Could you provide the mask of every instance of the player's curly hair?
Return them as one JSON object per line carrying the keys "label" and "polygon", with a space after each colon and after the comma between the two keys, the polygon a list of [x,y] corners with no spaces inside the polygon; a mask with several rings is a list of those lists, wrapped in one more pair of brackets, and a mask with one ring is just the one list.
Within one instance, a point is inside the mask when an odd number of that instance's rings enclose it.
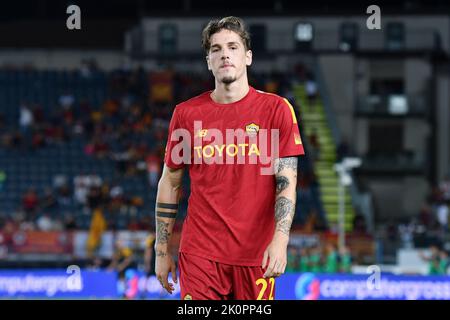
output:
{"label": "player's curly hair", "polygon": [[210,40],[213,35],[224,29],[236,32],[241,38],[246,50],[250,50],[251,48],[250,34],[246,29],[245,23],[241,18],[232,16],[228,16],[220,19],[211,20],[204,29],[202,33],[202,45],[207,55],[208,54],[211,46]]}

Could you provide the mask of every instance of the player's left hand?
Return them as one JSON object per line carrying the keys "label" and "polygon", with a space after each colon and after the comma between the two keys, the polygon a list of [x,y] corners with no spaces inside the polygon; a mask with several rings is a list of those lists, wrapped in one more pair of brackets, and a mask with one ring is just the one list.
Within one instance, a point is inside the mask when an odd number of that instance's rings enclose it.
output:
{"label": "player's left hand", "polygon": [[277,277],[284,273],[287,263],[287,248],[289,237],[283,234],[281,235],[277,233],[274,237],[269,245],[266,249],[264,253],[262,264],[263,269],[267,268],[264,274],[264,278]]}

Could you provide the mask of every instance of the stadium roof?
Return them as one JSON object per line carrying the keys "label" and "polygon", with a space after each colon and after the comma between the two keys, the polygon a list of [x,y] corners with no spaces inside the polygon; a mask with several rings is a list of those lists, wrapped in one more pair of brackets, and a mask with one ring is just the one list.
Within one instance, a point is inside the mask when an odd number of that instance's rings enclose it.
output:
{"label": "stadium roof", "polygon": [[65,19],[67,6],[74,4],[80,6],[83,15],[89,19],[136,19],[143,16],[213,16],[236,15],[250,16],[261,15],[302,15],[307,14],[322,15],[338,14],[342,15],[351,14],[365,14],[366,9],[369,5],[376,4],[381,7],[383,13],[422,14],[442,14],[450,9],[450,3],[445,0],[405,0],[401,1],[395,0],[359,1],[314,0],[310,1],[290,0],[226,0],[173,0],[157,1],[135,0],[75,0],[71,1],[51,0],[41,0],[37,1],[4,1],[0,13],[0,21],[15,21],[23,19],[41,20],[45,19],[54,20]]}

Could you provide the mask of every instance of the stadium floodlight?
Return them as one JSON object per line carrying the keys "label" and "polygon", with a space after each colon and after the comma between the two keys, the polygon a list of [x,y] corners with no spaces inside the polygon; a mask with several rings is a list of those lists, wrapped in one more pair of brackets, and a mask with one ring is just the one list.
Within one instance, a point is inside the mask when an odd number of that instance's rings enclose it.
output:
{"label": "stadium floodlight", "polygon": [[334,166],[335,171],[339,174],[338,185],[338,195],[339,207],[338,218],[339,216],[338,225],[338,245],[339,249],[343,249],[345,245],[345,187],[349,186],[354,182],[350,174],[351,170],[354,168],[361,166],[362,162],[361,158],[351,157],[344,157],[340,163],[336,163]]}
{"label": "stadium floodlight", "polygon": [[314,39],[314,28],[312,23],[303,21],[296,24],[294,29],[294,33],[295,49],[298,51],[307,51],[311,50],[313,41]]}
{"label": "stadium floodlight", "polygon": [[400,95],[396,94],[398,95],[389,95],[388,100],[388,107],[389,113],[397,115],[404,114],[408,113],[408,103],[407,99],[405,95]]}
{"label": "stadium floodlight", "polygon": [[305,42],[309,42],[313,40],[313,27],[311,23],[306,23],[302,22],[304,23],[299,23],[296,25],[295,32],[295,40],[298,41]]}

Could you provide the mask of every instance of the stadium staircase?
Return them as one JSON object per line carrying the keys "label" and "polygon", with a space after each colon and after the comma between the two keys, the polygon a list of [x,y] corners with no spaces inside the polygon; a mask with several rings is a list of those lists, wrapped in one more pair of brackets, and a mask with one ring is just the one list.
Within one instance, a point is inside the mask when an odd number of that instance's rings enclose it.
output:
{"label": "stadium staircase", "polygon": [[[334,170],[334,165],[336,162],[336,144],[327,123],[329,120],[326,116],[323,102],[319,94],[314,105],[309,106],[304,84],[297,84],[294,88],[294,93],[296,101],[301,110],[297,110],[300,115],[304,132],[301,133],[306,140],[315,129],[320,147],[320,156],[314,164],[314,169],[317,176],[320,189],[320,195],[326,215],[328,224],[330,227],[338,225],[339,200],[338,193],[338,178],[337,174]],[[350,193],[347,187],[345,193],[345,231],[352,231],[354,214],[354,210]]]}

